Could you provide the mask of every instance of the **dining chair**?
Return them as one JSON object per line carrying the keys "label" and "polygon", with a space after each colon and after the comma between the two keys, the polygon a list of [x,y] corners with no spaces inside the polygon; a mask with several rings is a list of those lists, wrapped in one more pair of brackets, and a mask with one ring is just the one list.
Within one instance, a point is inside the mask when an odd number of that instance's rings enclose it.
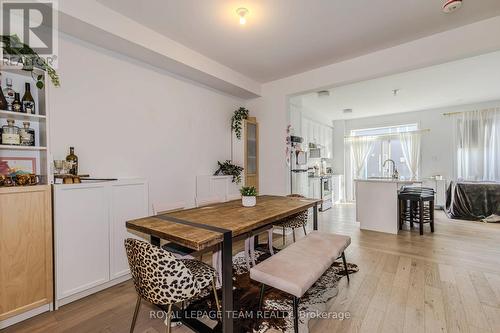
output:
{"label": "dining chair", "polygon": [[[172,253],[176,258],[181,259],[193,259],[194,250],[175,243],[167,242],[161,239],[161,247],[165,250]],[[152,211],[153,215],[159,215],[176,212],[184,210],[184,206],[182,204],[178,204],[152,203]],[[198,260],[202,260],[201,254]]]}
{"label": "dining chair", "polygon": [[217,275],[216,271],[210,266],[200,261],[192,259],[177,259],[171,253],[144,241],[128,238],[125,242],[125,247],[132,277],[136,291],[138,295],[131,325],[130,333],[133,333],[142,299],[167,310],[167,316],[165,321],[167,333],[171,332],[171,322],[172,306],[177,303],[182,303],[200,294],[203,289],[212,286],[217,308],[220,312],[220,305],[215,284]]}
{"label": "dining chair", "polygon": [[[286,237],[285,233],[287,228],[292,230],[293,238],[293,242],[296,242],[295,229],[302,227],[305,235],[307,235],[306,225],[307,225],[309,213],[307,210],[294,215],[281,220],[273,225],[273,226],[282,228],[282,243],[284,247],[286,242]],[[291,194],[286,197],[295,198],[305,198],[304,196],[296,194]],[[272,244],[273,241],[272,228],[268,233],[269,242]]]}

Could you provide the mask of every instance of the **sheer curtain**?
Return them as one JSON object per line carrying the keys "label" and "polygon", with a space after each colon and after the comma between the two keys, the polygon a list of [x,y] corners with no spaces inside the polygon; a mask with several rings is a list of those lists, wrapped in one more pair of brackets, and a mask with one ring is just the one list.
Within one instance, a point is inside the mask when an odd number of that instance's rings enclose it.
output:
{"label": "sheer curtain", "polygon": [[457,179],[483,181],[500,181],[500,108],[466,112],[460,114],[454,115],[454,133],[455,155],[455,171]]}
{"label": "sheer curtain", "polygon": [[421,149],[421,133],[403,132],[399,133],[399,137],[401,144],[403,154],[405,158],[406,164],[411,173],[412,180],[413,179],[417,178],[420,165]]}
{"label": "sheer curtain", "polygon": [[373,147],[374,140],[373,137],[365,136],[359,136],[357,137],[351,137],[346,139],[346,143],[350,144],[351,150],[351,154],[355,173],[355,177],[362,177],[361,172],[363,169],[366,159]]}

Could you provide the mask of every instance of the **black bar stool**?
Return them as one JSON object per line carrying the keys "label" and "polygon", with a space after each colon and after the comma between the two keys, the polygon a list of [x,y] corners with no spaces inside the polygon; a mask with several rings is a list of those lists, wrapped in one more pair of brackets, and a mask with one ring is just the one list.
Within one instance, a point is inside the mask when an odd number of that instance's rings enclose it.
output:
{"label": "black bar stool", "polygon": [[432,188],[403,186],[398,194],[398,206],[399,228],[401,230],[404,223],[409,223],[412,229],[414,223],[419,223],[420,235],[423,235],[423,227],[424,223],[430,223],[431,232],[434,232],[434,199],[435,193]]}

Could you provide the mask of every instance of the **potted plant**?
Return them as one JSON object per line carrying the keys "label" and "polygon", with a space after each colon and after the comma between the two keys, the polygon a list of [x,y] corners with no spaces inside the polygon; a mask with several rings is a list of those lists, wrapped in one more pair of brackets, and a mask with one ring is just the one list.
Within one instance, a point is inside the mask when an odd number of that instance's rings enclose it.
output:
{"label": "potted plant", "polygon": [[227,160],[223,162],[218,161],[218,168],[215,172],[213,176],[224,175],[232,176],[232,182],[237,184],[241,182],[241,173],[243,170],[243,168],[234,164],[231,161]]}
{"label": "potted plant", "polygon": [[22,70],[30,72],[32,77],[36,80],[36,87],[40,89],[44,88],[43,76],[35,74],[34,70],[38,69],[47,73],[53,84],[56,88],[60,86],[59,76],[53,67],[44,59],[37,54],[30,46],[23,43],[21,41],[17,35],[0,35],[0,41],[2,44],[2,50],[4,58],[14,63],[22,64]]}
{"label": "potted plant", "polygon": [[249,110],[243,107],[240,107],[238,110],[234,111],[234,113],[231,120],[231,128],[235,133],[237,139],[241,139],[241,135],[242,125],[243,121],[248,118]]}
{"label": "potted plant", "polygon": [[256,200],[257,192],[256,188],[252,186],[250,187],[245,187],[245,186],[240,189],[240,192],[242,196],[242,205],[245,207],[252,207],[256,205]]}

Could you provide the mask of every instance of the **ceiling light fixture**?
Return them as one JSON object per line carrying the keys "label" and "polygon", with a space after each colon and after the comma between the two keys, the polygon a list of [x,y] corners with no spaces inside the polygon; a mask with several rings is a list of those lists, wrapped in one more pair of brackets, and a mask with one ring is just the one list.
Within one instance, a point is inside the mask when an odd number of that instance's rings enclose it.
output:
{"label": "ceiling light fixture", "polygon": [[238,8],[236,11],[236,12],[240,18],[239,17],[239,22],[241,25],[245,25],[246,23],[246,16],[249,12],[247,8]]}
{"label": "ceiling light fixture", "polygon": [[345,108],[347,109],[343,109],[343,113],[346,114],[354,112],[353,111],[353,109],[349,108]]}
{"label": "ceiling light fixture", "polygon": [[443,12],[448,14],[456,11],[462,7],[462,0],[446,0],[442,8]]}
{"label": "ceiling light fixture", "polygon": [[394,89],[393,91],[392,89],[393,95],[393,96],[397,96],[399,94],[400,90],[401,89]]}

